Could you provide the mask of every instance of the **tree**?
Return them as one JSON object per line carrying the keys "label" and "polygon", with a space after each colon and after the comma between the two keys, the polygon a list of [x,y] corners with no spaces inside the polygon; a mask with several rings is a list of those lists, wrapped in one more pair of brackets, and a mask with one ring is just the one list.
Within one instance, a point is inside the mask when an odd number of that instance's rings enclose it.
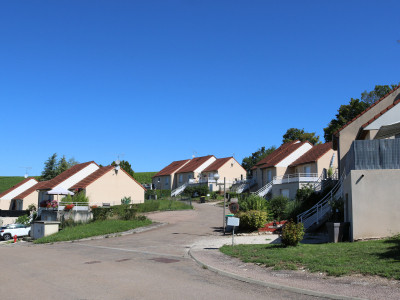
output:
{"label": "tree", "polygon": [[324,137],[326,142],[332,141],[333,134],[348,122],[357,116],[369,106],[366,102],[361,101],[358,99],[353,99],[353,97],[348,105],[341,105],[339,109],[335,119],[332,119],[328,126],[329,127],[324,128]]}
{"label": "tree", "polygon": [[264,158],[276,150],[276,146],[272,146],[267,149],[263,146],[255,152],[250,156],[243,158],[242,162],[242,166],[248,173],[249,175],[251,172],[251,168],[262,159]]}
{"label": "tree", "polygon": [[56,171],[57,175],[58,175],[67,170],[70,166],[67,161],[65,157],[65,155],[63,155],[61,159],[59,161],[57,165],[57,167]]}
{"label": "tree", "polygon": [[48,159],[45,163],[44,170],[42,171],[41,178],[43,181],[52,179],[53,178],[57,176],[57,165],[58,167],[57,159],[57,155],[55,152],[53,155],[48,158]]}
{"label": "tree", "polygon": [[376,85],[373,91],[368,92],[364,91],[361,95],[361,100],[351,98],[349,105],[341,105],[334,119],[333,118],[325,129],[324,127],[324,138],[326,142],[332,141],[333,134],[343,126],[354,118],[375,102],[390,92],[394,88],[398,86],[394,84],[389,85]]}
{"label": "tree", "polygon": [[73,158],[75,157],[73,157],[69,159],[68,162],[68,168],[69,168],[78,164],[80,163]]}
{"label": "tree", "polygon": [[[130,163],[127,161],[124,160],[120,161],[120,167],[130,175],[133,177],[134,176],[134,172],[132,168]],[[113,166],[117,165],[116,164],[114,160],[111,164]]]}
{"label": "tree", "polygon": [[308,141],[312,144],[314,145],[316,144],[320,144],[319,136],[317,136],[315,132],[308,133],[303,130],[305,129],[289,128],[283,136],[283,143],[287,143],[288,142],[297,140],[302,141]]}

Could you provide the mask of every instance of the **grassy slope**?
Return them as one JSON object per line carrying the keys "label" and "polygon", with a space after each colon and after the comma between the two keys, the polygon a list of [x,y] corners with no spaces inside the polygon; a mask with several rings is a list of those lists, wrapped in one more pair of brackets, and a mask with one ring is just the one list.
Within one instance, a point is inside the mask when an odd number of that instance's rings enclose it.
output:
{"label": "grassy slope", "polygon": [[5,176],[0,176],[0,193],[8,189],[25,179],[24,177],[20,176],[7,177]]}
{"label": "grassy slope", "polygon": [[351,274],[375,275],[400,280],[400,235],[392,238],[381,240],[357,242],[351,243],[307,244],[301,244],[296,247],[284,247],[280,245],[239,245],[234,247],[228,246],[224,246],[220,249],[223,253],[239,258],[245,262],[259,263],[275,269],[290,269],[295,270],[303,267],[312,272],[324,272],[329,275],[336,276]]}
{"label": "grassy slope", "polygon": [[143,184],[144,183],[152,183],[152,176],[153,176],[158,172],[135,172],[134,174],[134,178],[139,182]]}

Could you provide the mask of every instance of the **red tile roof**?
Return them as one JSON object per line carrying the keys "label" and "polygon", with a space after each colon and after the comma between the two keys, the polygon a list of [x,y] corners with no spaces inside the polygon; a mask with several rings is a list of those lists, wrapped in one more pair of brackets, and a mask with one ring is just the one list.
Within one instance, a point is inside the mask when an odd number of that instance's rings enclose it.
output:
{"label": "red tile roof", "polygon": [[180,168],[189,161],[191,160],[189,159],[185,159],[187,160],[175,161],[173,162],[164,168],[153,176],[153,177],[160,176],[170,175],[177,171]]}
{"label": "red tile roof", "polygon": [[257,163],[252,169],[261,168],[265,168],[272,167],[276,165],[292,153],[303,145],[307,143],[311,145],[308,141],[303,142],[297,141],[291,141],[293,142],[289,142],[282,145],[277,149],[269,155]]}
{"label": "red tile roof", "polygon": [[207,172],[216,171],[220,168],[233,157],[225,157],[227,158],[222,158],[218,159],[215,161],[209,166],[203,170],[203,172]]}
{"label": "red tile roof", "polygon": [[328,142],[328,143],[316,145],[300,157],[289,166],[291,167],[307,163],[315,162],[331,149],[332,149],[332,142]]}
{"label": "red tile roof", "polygon": [[348,122],[335,132],[334,131],[334,135],[336,135],[341,131],[348,126],[357,119],[372,108],[379,103],[384,99],[390,95],[398,89],[399,89],[400,85],[399,85],[393,89],[388,93],[382,97],[370,106],[363,111],[358,115]]}
{"label": "red tile roof", "polygon": [[13,198],[13,200],[17,199],[21,200],[23,199],[32,193],[39,189],[49,181],[42,181],[44,182],[40,182],[30,188],[18,195]]}
{"label": "red tile roof", "polygon": [[73,166],[54,178],[48,181],[45,182],[47,183],[43,185],[39,188],[41,189],[52,189],[56,186],[64,181],[77,173],[82,170],[89,165],[93,163],[97,165],[94,161],[90,161],[90,162],[83,163]]}
{"label": "red tile roof", "polygon": [[77,183],[69,189],[76,189],[80,188],[83,189],[101,177],[109,171],[115,168],[113,167],[115,166],[106,166],[100,168],[86,177],[84,179]]}
{"label": "red tile roof", "polygon": [[0,198],[11,192],[24,184],[29,181],[33,179],[33,180],[37,182],[35,183],[39,182],[34,178],[31,177],[27,178],[18,183],[5,191],[4,190],[1,194],[0,192]]}
{"label": "red tile roof", "polygon": [[381,116],[385,113],[391,109],[396,105],[400,103],[400,99],[398,99],[390,105],[384,109],[379,113],[372,118],[367,122],[360,127],[364,128],[370,124]]}
{"label": "red tile roof", "polygon": [[207,155],[209,156],[198,157],[194,158],[181,169],[180,170],[179,169],[177,173],[185,173],[192,172],[194,171],[212,157],[215,157],[212,155]]}

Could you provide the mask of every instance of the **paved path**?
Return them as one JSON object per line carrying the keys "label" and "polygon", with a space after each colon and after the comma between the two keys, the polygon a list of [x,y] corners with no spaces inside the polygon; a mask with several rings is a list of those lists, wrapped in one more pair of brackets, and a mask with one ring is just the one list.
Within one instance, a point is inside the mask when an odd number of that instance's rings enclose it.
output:
{"label": "paved path", "polygon": [[[264,268],[226,257],[216,249],[222,244],[231,242],[230,237],[222,237],[219,231],[222,221],[222,209],[208,204],[197,205],[195,211],[161,212],[148,215],[157,222],[168,222],[168,224],[145,232],[112,238],[60,243],[49,245],[34,245],[30,243],[20,243],[0,246],[1,260],[0,286],[4,292],[0,299],[24,299],[38,297],[42,299],[224,299],[301,299],[334,298],[328,295],[332,294],[374,299],[400,299],[398,285],[383,285],[379,281],[375,283],[343,279],[334,281],[318,275],[307,275],[302,272],[272,272]],[[236,242],[268,242],[271,236],[237,238]],[[302,292],[301,289],[314,290],[319,293]],[[191,254],[200,264],[195,262],[189,255],[189,249]],[[283,285],[276,288],[271,283]]]}

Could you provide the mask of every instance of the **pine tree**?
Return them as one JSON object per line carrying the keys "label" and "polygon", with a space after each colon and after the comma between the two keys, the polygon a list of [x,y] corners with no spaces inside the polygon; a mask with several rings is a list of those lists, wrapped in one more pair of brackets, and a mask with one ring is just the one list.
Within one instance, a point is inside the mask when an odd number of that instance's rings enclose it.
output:
{"label": "pine tree", "polygon": [[67,170],[70,166],[65,157],[65,155],[63,155],[63,156],[60,160],[57,165],[57,175],[58,175]]}
{"label": "pine tree", "polygon": [[44,169],[42,172],[41,177],[42,181],[49,180],[57,176],[57,165],[58,167],[57,160],[57,153],[54,153],[53,155],[49,157],[49,158],[45,163]]}

